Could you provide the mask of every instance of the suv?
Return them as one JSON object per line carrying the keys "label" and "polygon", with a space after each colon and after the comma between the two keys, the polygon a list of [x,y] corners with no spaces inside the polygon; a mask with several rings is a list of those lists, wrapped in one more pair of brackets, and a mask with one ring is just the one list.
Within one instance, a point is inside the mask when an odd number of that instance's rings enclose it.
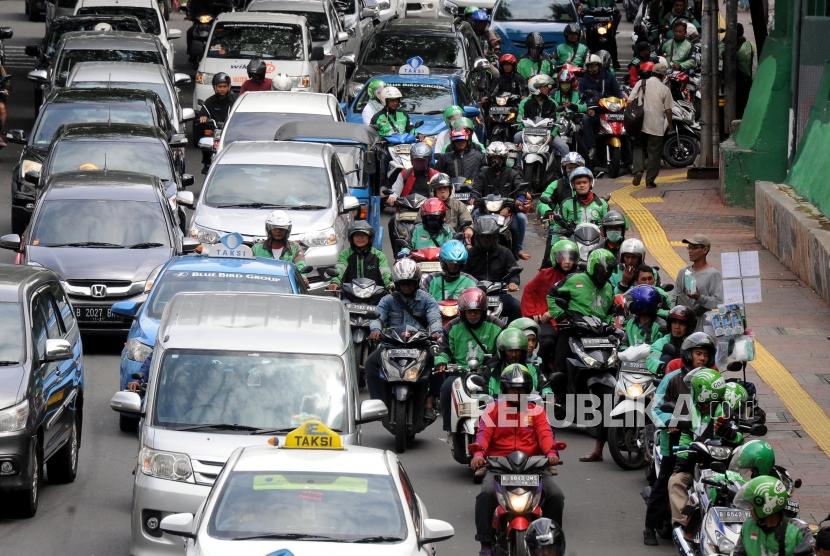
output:
{"label": "suv", "polygon": [[51,483],[66,483],[74,481],[77,471],[84,400],[84,374],[81,338],[73,310],[55,273],[42,267],[0,265],[0,324],[3,340],[0,344],[0,357],[3,366],[0,384],[0,496],[4,507],[14,510],[23,517],[32,517],[37,510],[44,463]]}

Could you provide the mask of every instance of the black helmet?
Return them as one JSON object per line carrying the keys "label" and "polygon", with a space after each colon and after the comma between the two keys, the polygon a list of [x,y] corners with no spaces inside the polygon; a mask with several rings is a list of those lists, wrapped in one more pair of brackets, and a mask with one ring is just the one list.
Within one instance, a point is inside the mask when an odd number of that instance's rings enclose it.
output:
{"label": "black helmet", "polygon": [[473,241],[475,246],[489,251],[495,248],[498,242],[498,238],[500,227],[495,217],[489,215],[479,217],[473,225]]}
{"label": "black helmet", "polygon": [[212,79],[212,86],[215,87],[221,83],[225,83],[229,85],[231,84],[231,79],[228,74],[223,72],[219,72],[214,75]]}
{"label": "black helmet", "polygon": [[354,248],[354,244],[352,240],[354,235],[358,233],[366,234],[369,238],[369,246],[371,246],[374,240],[375,233],[373,227],[365,220],[356,220],[350,227],[348,233],[349,242]]}
{"label": "black helmet", "polygon": [[526,40],[526,44],[528,49],[533,48],[542,48],[544,45],[544,40],[542,36],[539,32],[532,32],[527,35]]}
{"label": "black helmet", "polygon": [[638,56],[641,51],[648,49],[650,53],[652,49],[651,44],[647,41],[638,41],[634,47],[634,54]]}
{"label": "black helmet", "polygon": [[536,554],[536,549],[540,549],[544,547],[553,547],[557,555],[564,555],[566,546],[564,534],[561,528],[553,521],[547,518],[543,517],[532,522],[526,535],[526,543],[532,554]]}
{"label": "black helmet", "polygon": [[568,23],[570,24],[567,24],[564,30],[564,37],[567,39],[570,34],[573,34],[580,35],[580,30],[577,26],[577,25],[573,23]]}
{"label": "black helmet", "polygon": [[682,305],[677,305],[671,309],[666,319],[669,324],[673,321],[683,322],[687,324],[687,334],[694,330],[696,328],[697,318],[693,310],[686,306]]}
{"label": "black helmet", "polygon": [[263,80],[265,77],[267,71],[267,67],[265,61],[259,58],[254,58],[250,60],[247,66],[247,72],[248,76],[252,79]]}
{"label": "black helmet", "polygon": [[520,389],[526,394],[531,394],[533,387],[532,377],[526,366],[516,363],[506,366],[500,375],[500,390],[503,395],[510,389]]}
{"label": "black helmet", "polygon": [[704,367],[712,367],[714,363],[716,351],[716,345],[714,340],[710,335],[703,332],[695,332],[687,337],[681,345],[681,351],[684,364],[689,368],[692,364],[692,351],[697,348],[708,350],[709,355]]}

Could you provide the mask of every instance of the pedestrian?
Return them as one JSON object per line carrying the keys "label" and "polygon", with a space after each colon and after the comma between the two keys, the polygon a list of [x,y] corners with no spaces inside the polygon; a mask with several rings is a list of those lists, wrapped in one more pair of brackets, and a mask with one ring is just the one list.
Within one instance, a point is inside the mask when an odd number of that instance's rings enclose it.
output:
{"label": "pedestrian", "polygon": [[667,69],[666,63],[658,63],[653,66],[652,75],[637,82],[628,97],[633,101],[639,97],[643,98],[644,117],[641,131],[633,141],[633,186],[639,186],[645,170],[646,187],[651,188],[656,187],[655,181],[659,171],[663,148],[664,134],[672,125],[672,109],[673,101],[671,90],[663,82]]}
{"label": "pedestrian", "polygon": [[737,62],[736,85],[736,117],[741,120],[746,106],[753,79],[753,67],[755,56],[755,46],[745,38],[743,24],[737,23]]}
{"label": "pedestrian", "polygon": [[723,303],[723,292],[722,277],[720,271],[708,263],[707,258],[711,248],[711,240],[703,234],[697,233],[688,238],[681,241],[687,245],[689,257],[691,264],[678,272],[675,282],[672,305],[683,305],[692,309],[697,317],[697,323],[696,330],[702,331],[704,323],[703,314]]}

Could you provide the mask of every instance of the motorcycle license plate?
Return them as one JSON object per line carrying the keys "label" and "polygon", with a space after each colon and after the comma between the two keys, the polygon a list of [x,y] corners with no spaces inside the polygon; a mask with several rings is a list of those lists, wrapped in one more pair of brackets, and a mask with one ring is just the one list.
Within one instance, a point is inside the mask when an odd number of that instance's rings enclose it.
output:
{"label": "motorcycle license plate", "polygon": [[524,129],[524,134],[531,136],[546,136],[551,132],[547,128],[539,127],[533,128],[529,127]]}
{"label": "motorcycle license plate", "polygon": [[488,297],[488,307],[494,307],[498,306],[501,302],[500,298],[497,296],[490,296],[492,297]]}
{"label": "motorcycle license plate", "polygon": [[511,113],[509,112],[513,109],[511,107],[505,106],[495,106],[490,108],[489,112],[494,115]]}
{"label": "motorcycle license plate", "polygon": [[395,152],[399,154],[407,154],[411,151],[412,145],[410,144],[400,144],[393,147],[395,148]]}
{"label": "motorcycle license plate", "polygon": [[456,193],[452,196],[460,201],[465,202],[469,200],[471,195],[470,193]]}
{"label": "motorcycle license plate", "polygon": [[396,217],[398,221],[403,222],[416,222],[418,214],[416,211],[411,213],[399,213]]}
{"label": "motorcycle license plate", "polygon": [[618,113],[609,113],[611,114],[607,114],[607,120],[610,121],[624,121],[624,114]]}
{"label": "motorcycle license plate", "polygon": [[116,321],[122,320],[120,316],[112,313],[111,307],[99,306],[78,306],[74,306],[76,319],[80,321],[93,322]]}
{"label": "motorcycle license plate", "polygon": [[644,362],[638,362],[621,362],[621,371],[636,373],[644,373],[648,371]]}
{"label": "motorcycle license plate", "polygon": [[540,480],[539,475],[511,474],[501,475],[500,482],[502,486],[509,487],[534,487],[538,486]]}
{"label": "motorcycle license plate", "polygon": [[793,514],[797,514],[800,510],[800,505],[797,500],[789,499],[785,507],[785,511]]}
{"label": "motorcycle license plate", "polygon": [[717,508],[716,511],[719,519],[724,523],[744,523],[751,515],[750,511],[746,510],[729,508]]}
{"label": "motorcycle license plate", "polygon": [[430,261],[426,262],[421,262],[417,264],[422,273],[426,273],[441,272],[441,265],[439,261]]}
{"label": "motorcycle license plate", "polygon": [[345,305],[347,310],[351,313],[359,313],[364,314],[374,309],[374,306],[366,304],[346,303]]}
{"label": "motorcycle license plate", "polygon": [[583,338],[582,343],[583,347],[590,348],[610,348],[614,346],[609,339],[605,338]]}
{"label": "motorcycle license plate", "polygon": [[416,349],[391,349],[387,352],[390,357],[399,358],[416,358],[420,355],[420,351]]}

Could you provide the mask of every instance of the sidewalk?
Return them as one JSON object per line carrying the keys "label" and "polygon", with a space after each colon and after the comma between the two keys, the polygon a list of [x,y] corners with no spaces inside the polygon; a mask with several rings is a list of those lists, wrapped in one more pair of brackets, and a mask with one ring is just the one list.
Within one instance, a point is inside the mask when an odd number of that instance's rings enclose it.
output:
{"label": "sidewalk", "polygon": [[629,231],[628,237],[643,237],[649,251],[649,262],[661,266],[664,281],[673,282],[676,269],[688,262],[682,239],[695,232],[705,232],[713,242],[709,262],[720,268],[721,251],[759,250],[764,303],[747,305],[747,321],[762,346],[755,361],[756,368],[749,368],[746,377],[757,385],[760,403],[767,413],[769,432],[766,438],[776,450],[776,462],[788,468],[794,478],[802,478],[803,486],[797,493],[803,520],[818,522],[826,517],[830,507],[830,427],[825,426],[830,412],[830,370],[826,367],[830,356],[830,308],[755,240],[754,233],[754,214],[752,210],[722,206],[718,196],[718,183],[714,180],[685,180],[685,171],[663,169],[656,190],[630,187],[630,177],[598,181],[595,191],[602,196],[613,192],[612,205],[624,209],[632,220],[642,228]]}

